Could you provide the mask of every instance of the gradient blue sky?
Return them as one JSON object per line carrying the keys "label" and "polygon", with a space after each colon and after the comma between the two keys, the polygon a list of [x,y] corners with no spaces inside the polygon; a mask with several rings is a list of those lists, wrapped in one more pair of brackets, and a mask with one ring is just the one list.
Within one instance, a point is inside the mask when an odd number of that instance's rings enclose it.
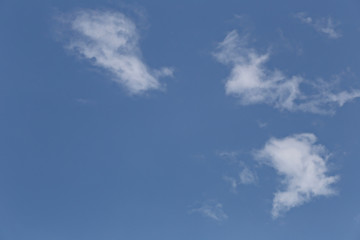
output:
{"label": "gradient blue sky", "polygon": [[[229,240],[242,239],[263,240],[360,239],[360,161],[360,117],[358,91],[360,87],[360,3],[356,1],[207,1],[203,0],[183,1],[140,1],[1,0],[0,8],[0,240],[100,240],[184,239]],[[106,28],[118,42],[126,38],[129,43],[111,46],[105,36],[95,41],[74,25],[97,21],[106,25],[108,16],[125,21],[128,33],[119,33],[112,29],[118,25],[89,29],[96,32]],[[135,68],[131,73],[121,64],[131,59],[145,68]],[[279,215],[274,209],[277,194],[286,192],[296,197],[282,199],[278,204]],[[299,90],[290,105],[285,100],[294,89]],[[134,87],[137,81],[142,82],[141,89]],[[98,54],[106,50],[108,55]]]}

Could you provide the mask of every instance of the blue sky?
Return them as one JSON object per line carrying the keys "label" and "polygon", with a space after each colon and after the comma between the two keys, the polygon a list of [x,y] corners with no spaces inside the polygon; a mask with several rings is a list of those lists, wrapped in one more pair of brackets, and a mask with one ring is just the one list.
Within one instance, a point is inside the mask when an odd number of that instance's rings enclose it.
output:
{"label": "blue sky", "polygon": [[156,239],[205,239],[209,240],[262,239],[360,239],[359,147],[360,97],[359,43],[360,39],[359,3],[355,1],[221,1],[76,1],[38,1],[5,0],[0,2],[0,127],[0,239],[8,240],[33,239],[75,240]]}

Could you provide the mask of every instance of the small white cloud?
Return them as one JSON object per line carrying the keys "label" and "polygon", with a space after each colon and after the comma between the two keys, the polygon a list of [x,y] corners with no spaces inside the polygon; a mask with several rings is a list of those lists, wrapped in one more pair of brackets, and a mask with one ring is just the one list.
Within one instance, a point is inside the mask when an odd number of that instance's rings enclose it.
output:
{"label": "small white cloud", "polygon": [[282,184],[283,190],[276,192],[273,201],[272,215],[275,219],[292,208],[299,206],[309,201],[315,197],[322,196],[331,196],[337,192],[331,187],[340,178],[337,176],[327,176],[328,169],[327,162],[329,156],[326,151],[325,147],[316,143],[316,135],[309,133],[305,133],[287,137],[282,139],[271,138],[260,151],[256,152],[255,157],[260,160],[273,167],[283,179]]}
{"label": "small white cloud", "polygon": [[335,38],[339,38],[342,36],[340,32],[336,29],[339,24],[337,23],[331,18],[330,17],[326,18],[314,19],[308,16],[307,14],[303,12],[298,12],[300,13],[295,14],[295,18],[299,19],[300,21],[313,27],[318,32],[326,35],[330,38],[337,39]]}
{"label": "small white cloud", "polygon": [[[269,53],[260,54],[255,50],[247,46],[247,41],[246,37],[240,37],[238,33],[234,30],[227,35],[223,42],[219,43],[217,50],[214,55],[218,61],[231,67],[231,72],[225,83],[225,88],[226,94],[238,98],[241,105],[262,104],[267,104],[281,110],[309,112],[323,114],[334,114],[336,107],[340,107],[345,103],[354,99],[360,97],[360,90],[344,91],[334,93],[328,84],[324,87],[324,83],[320,81],[316,84],[306,80],[299,76],[294,76],[288,77],[279,70],[271,70],[266,67],[266,63],[271,58]],[[306,94],[299,89],[302,84],[313,89],[315,93],[311,95]]]}
{"label": "small white cloud", "polygon": [[79,54],[84,58],[89,60],[96,66],[103,68],[112,74],[112,80],[126,88],[130,94],[140,94],[153,89],[162,89],[159,78],[165,76],[172,76],[173,72],[171,68],[163,68],[159,70],[154,70],[150,68],[144,63],[139,45],[139,36],[138,31],[134,23],[122,13],[110,11],[83,10],[61,19],[62,23],[69,28],[70,33],[67,35],[69,42],[66,47],[71,50]]}
{"label": "small white cloud", "polygon": [[222,222],[229,218],[228,217],[223,210],[223,205],[220,203],[214,200],[210,200],[201,204],[201,206],[190,210],[190,213],[199,213],[205,217],[212,219],[218,222]]}
{"label": "small white cloud", "polygon": [[253,172],[246,167],[240,172],[239,176],[241,185],[242,184],[243,184],[247,185],[252,184],[256,182],[257,178],[254,172]]}

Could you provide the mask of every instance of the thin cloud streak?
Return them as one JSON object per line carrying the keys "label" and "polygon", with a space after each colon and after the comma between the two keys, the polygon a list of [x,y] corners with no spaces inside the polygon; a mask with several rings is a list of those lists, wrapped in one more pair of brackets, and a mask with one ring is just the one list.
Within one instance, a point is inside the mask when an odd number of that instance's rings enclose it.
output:
{"label": "thin cloud streak", "polygon": [[202,203],[200,207],[194,208],[190,210],[190,213],[199,213],[205,217],[209,218],[218,222],[222,222],[228,219],[228,215],[223,211],[223,205],[220,203],[214,200],[210,200],[203,203]]}

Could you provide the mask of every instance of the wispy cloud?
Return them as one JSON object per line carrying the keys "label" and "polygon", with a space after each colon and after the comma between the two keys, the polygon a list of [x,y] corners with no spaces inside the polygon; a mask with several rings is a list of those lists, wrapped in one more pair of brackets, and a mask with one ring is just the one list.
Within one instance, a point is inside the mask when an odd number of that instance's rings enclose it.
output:
{"label": "wispy cloud", "polygon": [[122,85],[128,90],[130,94],[140,94],[153,89],[160,89],[163,87],[159,81],[159,78],[165,76],[172,76],[172,69],[166,67],[159,70],[155,70],[150,68],[144,63],[139,45],[139,34],[136,25],[127,17],[123,14],[118,12],[108,11],[82,10],[62,18],[60,18],[61,23],[67,27],[69,32],[67,35],[68,41],[67,48],[75,52],[84,58],[89,60],[93,65],[100,67],[108,71],[112,76],[112,80]]}
{"label": "wispy cloud", "polygon": [[237,192],[238,182],[239,182],[238,179],[237,179],[233,177],[228,176],[224,176],[223,179],[226,182],[230,184],[231,190],[234,194],[235,193]]}
{"label": "wispy cloud", "polygon": [[315,135],[310,133],[304,133],[287,137],[282,139],[272,138],[265,144],[264,148],[256,152],[255,157],[274,168],[282,178],[283,190],[276,192],[273,201],[272,215],[275,219],[292,208],[299,206],[309,201],[315,197],[322,196],[330,196],[336,193],[332,186],[340,178],[337,176],[327,176],[328,169],[327,162],[329,155],[324,146],[315,143],[317,140]]}
{"label": "wispy cloud", "polygon": [[266,128],[268,125],[268,123],[263,121],[258,120],[257,123],[260,129],[261,128]]}
{"label": "wispy cloud", "polygon": [[317,32],[327,35],[329,38],[333,38],[334,39],[339,38],[342,36],[338,29],[335,29],[338,27],[339,23],[338,23],[331,18],[330,17],[326,18],[324,18],[314,19],[304,12],[300,12],[295,14],[295,18],[299,19],[301,22],[309,25],[314,28]]}
{"label": "wispy cloud", "polygon": [[230,184],[231,190],[233,193],[237,193],[238,187],[241,185],[249,185],[254,184],[257,182],[258,178],[255,172],[246,167],[243,167],[239,172],[238,177],[227,176],[227,175],[223,177],[223,180],[229,184]]}
{"label": "wispy cloud", "polygon": [[256,174],[248,168],[246,167],[244,167],[239,174],[240,183],[243,184],[247,185],[255,183],[257,179]]}
{"label": "wispy cloud", "polygon": [[[261,104],[268,104],[280,110],[297,111],[309,112],[323,114],[334,114],[336,107],[340,107],[347,102],[360,97],[360,90],[333,92],[332,85],[323,81],[317,81],[317,83],[313,83],[299,76],[293,76],[289,77],[279,70],[272,70],[267,68],[266,65],[270,58],[270,53],[259,54],[255,49],[248,47],[247,37],[240,37],[238,33],[234,30],[228,34],[224,40],[219,44],[214,54],[218,61],[231,67],[231,71],[230,76],[226,79],[225,88],[226,94],[237,97],[242,105]],[[303,84],[315,91],[314,94],[306,94],[300,88]]]}
{"label": "wispy cloud", "polygon": [[214,200],[209,200],[199,205],[201,206],[194,208],[190,210],[190,213],[199,213],[205,217],[209,218],[218,222],[222,222],[229,218],[228,217],[227,215],[223,210],[223,205],[220,203]]}
{"label": "wispy cloud", "polygon": [[236,166],[234,169],[239,172],[238,173],[237,177],[230,176],[226,175],[223,178],[224,181],[230,184],[232,192],[237,192],[237,189],[239,185],[248,185],[253,184],[257,182],[257,177],[256,173],[247,166],[243,161],[239,160],[239,152],[237,151],[218,151],[217,154],[219,157],[227,161],[231,164]]}
{"label": "wispy cloud", "polygon": [[230,162],[231,163],[238,163],[239,153],[240,155],[239,151],[218,151],[217,150],[216,155],[225,160]]}

